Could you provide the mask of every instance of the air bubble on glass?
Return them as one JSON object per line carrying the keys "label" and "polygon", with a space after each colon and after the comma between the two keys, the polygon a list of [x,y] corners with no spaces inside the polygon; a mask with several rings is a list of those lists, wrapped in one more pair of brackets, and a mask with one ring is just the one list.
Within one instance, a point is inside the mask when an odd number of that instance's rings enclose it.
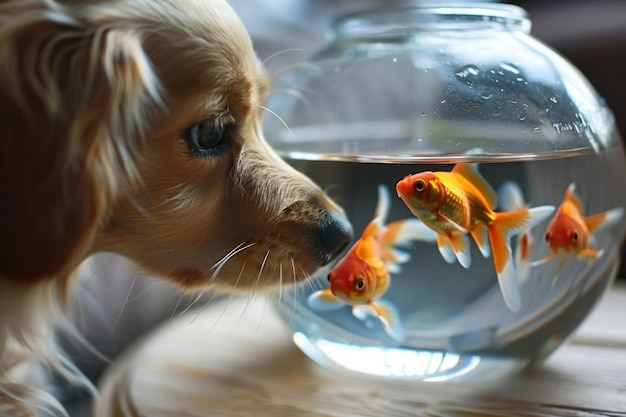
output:
{"label": "air bubble on glass", "polygon": [[456,73],[457,78],[466,78],[472,76],[478,75],[479,73],[479,69],[476,65],[470,64],[460,68]]}
{"label": "air bubble on glass", "polygon": [[[505,70],[517,75],[518,74],[520,74],[520,71],[514,64],[506,62],[504,62],[500,64],[500,67],[504,69]],[[521,81],[521,77],[517,79],[520,81]]]}

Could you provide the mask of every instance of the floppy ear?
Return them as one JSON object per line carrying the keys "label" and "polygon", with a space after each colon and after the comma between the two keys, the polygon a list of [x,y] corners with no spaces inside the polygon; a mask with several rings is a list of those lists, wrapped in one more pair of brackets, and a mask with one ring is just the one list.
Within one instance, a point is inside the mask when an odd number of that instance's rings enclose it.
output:
{"label": "floppy ear", "polygon": [[95,235],[120,187],[136,178],[133,161],[136,147],[141,144],[142,126],[148,106],[158,102],[158,83],[141,45],[141,38],[137,33],[105,26],[97,27],[84,23],[74,16],[77,12],[49,2],[44,6],[33,6],[34,2],[10,2],[0,7],[0,277],[24,281],[53,276],[66,268],[74,266],[84,258]]}

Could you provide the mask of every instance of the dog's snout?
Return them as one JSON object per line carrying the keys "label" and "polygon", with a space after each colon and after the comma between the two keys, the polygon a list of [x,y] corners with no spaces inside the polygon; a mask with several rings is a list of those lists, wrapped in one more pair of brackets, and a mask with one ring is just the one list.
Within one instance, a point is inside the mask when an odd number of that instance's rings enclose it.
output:
{"label": "dog's snout", "polygon": [[318,247],[321,254],[320,261],[322,265],[326,264],[340,254],[350,242],[353,237],[353,232],[351,224],[344,216],[337,213],[329,213],[327,216],[327,222],[316,231],[316,241],[315,243]]}

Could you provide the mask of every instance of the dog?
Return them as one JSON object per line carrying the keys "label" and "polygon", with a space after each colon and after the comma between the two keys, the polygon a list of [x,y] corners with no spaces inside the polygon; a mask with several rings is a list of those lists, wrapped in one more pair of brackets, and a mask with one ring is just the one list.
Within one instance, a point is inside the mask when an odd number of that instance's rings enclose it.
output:
{"label": "dog", "polygon": [[223,292],[266,291],[283,284],[302,282],[341,253],[352,238],[352,228],[341,208],[314,183],[284,162],[265,141],[260,121],[270,84],[245,28],[225,0],[7,0],[0,4],[0,415],[34,415],[36,410],[61,407],[32,386],[27,365],[37,362],[79,383],[81,377],[55,344],[55,328],[64,322],[80,265],[95,252],[111,252],[127,257],[148,273],[175,282],[187,291],[210,287]]}

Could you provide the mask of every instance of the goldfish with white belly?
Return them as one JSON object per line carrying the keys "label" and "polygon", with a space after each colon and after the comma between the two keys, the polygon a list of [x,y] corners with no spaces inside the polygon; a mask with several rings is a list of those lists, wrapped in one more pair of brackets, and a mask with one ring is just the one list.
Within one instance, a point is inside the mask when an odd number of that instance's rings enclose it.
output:
{"label": "goldfish with white belly", "polygon": [[469,235],[473,237],[482,254],[486,257],[493,253],[495,268],[503,297],[506,304],[513,311],[518,311],[521,307],[521,293],[511,253],[510,237],[531,228],[549,216],[554,210],[554,206],[543,206],[531,208],[524,208],[511,212],[494,212],[497,202],[496,193],[478,171],[476,164],[456,164],[451,172],[437,172],[427,171],[408,176],[397,183],[396,188],[398,195],[404,202],[412,213],[438,234],[437,241],[440,253],[447,262],[452,263],[456,258],[463,267],[468,268],[471,263]]}
{"label": "goldfish with white belly", "polygon": [[331,271],[328,275],[329,288],[317,291],[311,294],[307,301],[311,308],[320,311],[334,309],[347,304],[353,307],[353,315],[363,321],[369,316],[377,317],[390,337],[400,341],[403,340],[402,326],[395,307],[389,303],[381,300],[391,285],[391,272],[396,273],[400,271],[400,264],[409,261],[410,255],[404,251],[399,250],[398,247],[407,247],[411,241],[435,242],[436,234],[417,219],[400,220],[384,225],[390,203],[387,188],[381,185],[378,189],[379,198],[374,218],[366,227],[361,237]]}
{"label": "goldfish with white belly", "polygon": [[550,248],[551,253],[542,259],[532,262],[532,267],[555,259],[561,259],[556,272],[556,278],[560,273],[567,260],[573,259],[586,260],[595,260],[601,255],[602,251],[593,248],[593,236],[599,229],[614,225],[622,219],[624,210],[621,206],[602,213],[584,217],[582,204],[575,192],[575,184],[571,183],[567,189],[563,201],[554,217],[548,226],[545,238]]}

